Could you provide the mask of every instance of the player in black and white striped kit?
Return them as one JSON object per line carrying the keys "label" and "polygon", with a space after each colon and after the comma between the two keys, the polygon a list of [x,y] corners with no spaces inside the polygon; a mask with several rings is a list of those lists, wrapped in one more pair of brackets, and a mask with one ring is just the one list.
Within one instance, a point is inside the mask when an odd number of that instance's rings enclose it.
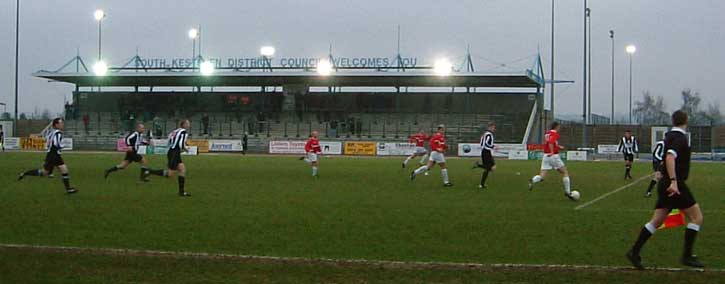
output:
{"label": "player in black and white striped kit", "polygon": [[18,176],[18,181],[22,180],[25,176],[48,176],[56,166],[61,171],[62,175],[62,180],[65,187],[66,193],[71,194],[75,193],[79,191],[71,186],[69,180],[69,172],[67,166],[61,156],[62,144],[61,144],[63,137],[62,131],[64,128],[64,120],[61,118],[55,118],[52,122],[52,129],[47,132],[46,139],[46,146],[47,152],[44,164],[42,169],[34,169],[23,172]]}
{"label": "player in black and white striped kit", "polygon": [[145,131],[145,126],[140,123],[136,125],[135,131],[125,137],[125,142],[128,147],[124,160],[119,164],[104,171],[104,178],[107,178],[110,173],[127,168],[131,163],[136,162],[141,164],[140,174],[139,177],[141,181],[148,182],[147,176],[150,172],[147,161],[144,157],[138,153],[139,147],[142,145],[149,145],[143,138],[143,134]]}
{"label": "player in black and white striped kit", "polygon": [[632,179],[631,173],[632,164],[634,160],[634,154],[639,152],[638,145],[636,138],[632,134],[630,130],[626,130],[623,137],[620,140],[618,147],[618,151],[624,153],[625,167],[625,179]]}
{"label": "player in black and white striped kit", "polygon": [[654,175],[650,183],[646,192],[645,197],[651,197],[652,193],[652,190],[657,183],[662,177],[661,168],[664,155],[665,144],[663,140],[661,140],[656,143],[652,153],[653,162],[652,167]]}
{"label": "player in black and white striped kit", "polygon": [[187,151],[186,143],[188,136],[187,130],[190,126],[190,122],[187,118],[180,121],[179,128],[169,134],[169,148],[167,154],[168,163],[167,166],[168,170],[149,170],[148,173],[150,174],[167,177],[177,175],[178,177],[178,194],[182,197],[188,197],[192,195],[185,191],[185,179],[186,169],[181,157],[181,151]]}
{"label": "player in black and white striped kit", "polygon": [[481,137],[480,143],[481,151],[481,163],[477,162],[474,164],[474,168],[483,168],[483,172],[479,186],[479,188],[483,189],[487,188],[486,183],[487,178],[490,172],[495,171],[496,167],[492,152],[495,148],[494,140],[494,136],[496,128],[495,122],[490,122],[487,129]]}

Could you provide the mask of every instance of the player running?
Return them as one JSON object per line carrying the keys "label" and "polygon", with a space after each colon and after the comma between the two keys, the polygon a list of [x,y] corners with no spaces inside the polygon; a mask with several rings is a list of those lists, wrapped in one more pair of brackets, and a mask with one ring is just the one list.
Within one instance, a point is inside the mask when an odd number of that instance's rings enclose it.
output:
{"label": "player running", "polygon": [[187,131],[190,127],[190,121],[187,119],[180,121],[179,128],[170,133],[168,138],[169,148],[167,152],[167,170],[148,170],[144,176],[145,179],[150,174],[167,177],[178,175],[178,193],[180,197],[189,197],[192,195],[185,191],[185,180],[186,168],[181,157],[181,152],[188,152],[186,141],[187,143],[188,133]]}
{"label": "player running", "polygon": [[151,173],[147,161],[144,156],[138,154],[139,147],[142,145],[148,145],[147,141],[143,139],[143,134],[145,131],[145,126],[140,123],[136,125],[135,131],[126,136],[125,142],[128,147],[124,160],[119,164],[104,171],[104,178],[108,178],[110,173],[127,168],[131,163],[136,162],[141,164],[140,174],[139,177],[141,181],[148,182],[149,180],[146,176]]}
{"label": "player running", "polygon": [[686,132],[688,121],[687,113],[678,110],[673,113],[672,118],[673,128],[666,134],[664,139],[665,149],[664,166],[662,170],[663,178],[657,183],[658,196],[654,213],[650,221],[642,228],[638,238],[633,246],[626,256],[633,266],[638,269],[644,268],[641,262],[640,252],[643,246],[662,224],[672,209],[678,209],[686,215],[691,222],[686,225],[684,248],[681,263],[686,266],[701,268],[705,266],[692,254],[695,240],[703,221],[703,213],[686,183],[689,175],[691,152],[690,140]]}
{"label": "player running", "polygon": [[479,186],[480,189],[484,189],[487,188],[486,183],[487,178],[490,172],[496,171],[496,166],[495,161],[493,157],[492,152],[495,148],[494,141],[494,134],[496,130],[496,126],[495,122],[490,122],[487,129],[481,137],[480,143],[481,151],[481,162],[476,162],[473,168],[482,168],[483,172]]}
{"label": "player running", "polygon": [[68,168],[61,156],[63,134],[62,132],[64,128],[64,120],[61,118],[55,118],[52,122],[52,129],[47,132],[46,139],[46,146],[47,152],[44,164],[42,169],[33,169],[20,173],[18,177],[18,181],[22,180],[25,176],[48,176],[52,171],[56,167],[62,172],[62,180],[67,194],[73,194],[79,191],[71,186],[69,180],[69,173]]}
{"label": "player running", "polygon": [[2,150],[3,153],[5,151],[4,138],[4,134],[3,127],[4,126],[0,125],[0,147]]}
{"label": "player running", "polygon": [[559,144],[560,133],[559,135],[560,125],[558,122],[553,122],[549,130],[545,134],[544,156],[542,161],[540,174],[535,176],[529,180],[529,190],[533,190],[535,184],[543,181],[549,170],[555,169],[563,176],[562,180],[564,185],[565,192],[565,196],[574,202],[576,200],[571,194],[570,178],[566,167],[559,156],[559,151],[565,148]]}
{"label": "player running", "polygon": [[636,138],[632,134],[630,130],[626,130],[623,137],[620,140],[618,147],[618,152],[622,152],[624,156],[625,164],[625,174],[624,179],[632,179],[631,173],[632,164],[634,160],[634,155],[639,152],[638,145]]}
{"label": "player running", "polygon": [[410,178],[413,181],[418,174],[427,172],[434,164],[438,164],[441,169],[441,173],[443,178],[443,182],[445,187],[452,187],[453,185],[449,180],[447,167],[446,162],[444,155],[447,148],[445,141],[445,125],[439,125],[437,129],[437,133],[430,138],[431,153],[427,164],[420,167],[411,173]]}
{"label": "player running", "polygon": [[661,140],[656,143],[652,153],[653,162],[652,167],[654,175],[650,183],[646,192],[645,197],[651,197],[653,188],[656,184],[662,177],[661,168],[662,163],[664,155],[664,151],[665,145],[663,140]]}
{"label": "player running", "polygon": [[304,161],[309,165],[311,165],[312,169],[312,177],[318,177],[318,163],[319,155],[322,151],[320,145],[318,137],[318,131],[312,131],[311,136],[308,140],[305,145],[306,156],[299,159]]}
{"label": "player running", "polygon": [[428,150],[424,147],[425,143],[430,137],[426,134],[422,128],[417,132],[419,133],[414,134],[409,137],[409,143],[415,143],[415,147],[414,151],[411,155],[406,158],[402,164],[402,168],[406,168],[408,162],[416,157],[420,156],[421,158],[419,162],[420,167],[424,164],[428,155]]}

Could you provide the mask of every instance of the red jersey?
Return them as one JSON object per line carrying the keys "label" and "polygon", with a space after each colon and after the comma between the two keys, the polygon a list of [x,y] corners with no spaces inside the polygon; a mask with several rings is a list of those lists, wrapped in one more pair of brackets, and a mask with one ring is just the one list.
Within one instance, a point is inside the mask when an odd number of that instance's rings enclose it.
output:
{"label": "red jersey", "polygon": [[[544,152],[546,154],[559,154],[559,150],[560,150],[558,141],[560,137],[559,133],[555,130],[549,130],[545,133],[545,137]],[[553,151],[552,153],[552,149],[553,147]]]}
{"label": "red jersey", "polygon": [[444,153],[447,148],[445,141],[445,136],[439,133],[435,133],[430,140],[431,150],[434,151]]}
{"label": "red jersey", "polygon": [[314,137],[310,137],[306,143],[305,148],[305,152],[309,153],[311,152],[315,153],[319,153],[321,152],[321,148],[319,143],[319,139]]}
{"label": "red jersey", "polygon": [[428,136],[424,134],[419,133],[417,134],[411,135],[409,141],[411,143],[415,143],[415,146],[418,147],[424,147],[425,141],[429,139],[429,137]]}

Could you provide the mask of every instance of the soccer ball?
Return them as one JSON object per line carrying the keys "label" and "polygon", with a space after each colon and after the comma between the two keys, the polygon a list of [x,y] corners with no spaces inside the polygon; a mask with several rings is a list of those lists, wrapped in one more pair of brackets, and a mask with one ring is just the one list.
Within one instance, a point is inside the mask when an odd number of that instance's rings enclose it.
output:
{"label": "soccer ball", "polygon": [[579,191],[573,190],[575,191],[571,191],[570,196],[575,200],[579,200],[581,196]]}

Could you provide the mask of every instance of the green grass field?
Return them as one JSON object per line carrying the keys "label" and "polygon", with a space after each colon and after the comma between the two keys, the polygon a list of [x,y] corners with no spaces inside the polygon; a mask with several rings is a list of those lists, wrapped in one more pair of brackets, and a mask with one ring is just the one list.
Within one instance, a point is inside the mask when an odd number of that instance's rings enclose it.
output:
{"label": "green grass field", "polygon": [[[449,159],[450,175],[454,188],[443,188],[438,168],[411,183],[398,158],[367,158],[323,157],[318,180],[311,177],[309,167],[294,157],[221,155],[183,158],[188,168],[187,190],[194,195],[190,198],[176,197],[176,179],[153,178],[149,183],[138,183],[138,164],[103,179],[103,170],[117,163],[124,154],[64,153],[71,172],[71,181],[81,192],[66,197],[60,180],[32,177],[16,183],[17,172],[41,165],[43,153],[0,153],[0,209],[0,244],[136,249],[289,257],[427,262],[541,264],[628,266],[623,256],[650,215],[655,201],[643,197],[647,180],[577,211],[574,207],[631,182],[623,180],[621,162],[569,162],[573,188],[582,192],[582,200],[576,203],[564,198],[560,178],[555,174],[529,193],[526,180],[538,171],[538,161],[498,161],[498,171],[489,177],[489,190],[477,189],[480,171],[469,169],[473,159]],[[0,248],[0,283],[33,282],[86,283],[113,282],[171,283],[242,282],[277,283],[472,283],[607,283],[613,279],[643,284],[666,275],[676,282],[705,283],[725,282],[725,198],[723,191],[725,164],[695,163],[689,184],[704,211],[705,222],[694,249],[711,272],[687,272],[525,268],[489,269],[427,269],[379,267],[375,265],[342,265],[225,259],[70,253],[28,248]],[[642,251],[646,266],[679,267],[683,238],[683,228],[659,231]],[[635,179],[650,173],[649,162],[637,163],[633,171]],[[165,156],[149,156],[152,167],[164,167]]]}

